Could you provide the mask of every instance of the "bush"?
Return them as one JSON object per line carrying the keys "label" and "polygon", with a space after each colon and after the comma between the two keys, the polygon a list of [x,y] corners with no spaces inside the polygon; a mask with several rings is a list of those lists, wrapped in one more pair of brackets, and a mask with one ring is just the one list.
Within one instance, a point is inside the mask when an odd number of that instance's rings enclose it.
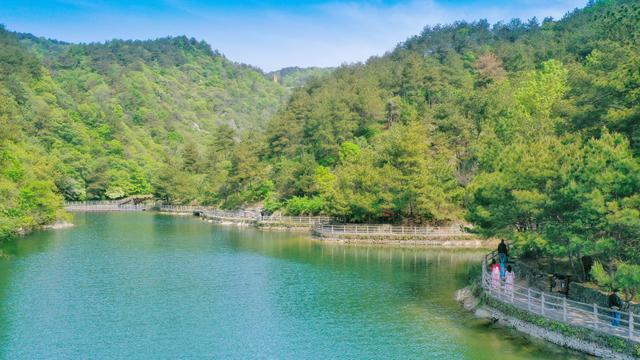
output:
{"label": "bush", "polygon": [[631,264],[621,261],[615,262],[615,268],[612,275],[607,272],[602,264],[597,261],[590,272],[600,287],[610,291],[615,288],[620,288],[624,292],[626,301],[632,301],[640,290],[640,265]]}
{"label": "bush", "polygon": [[295,196],[287,201],[285,206],[285,210],[286,214],[291,215],[317,215],[323,212],[325,206],[325,202],[323,198],[317,196],[312,198]]}

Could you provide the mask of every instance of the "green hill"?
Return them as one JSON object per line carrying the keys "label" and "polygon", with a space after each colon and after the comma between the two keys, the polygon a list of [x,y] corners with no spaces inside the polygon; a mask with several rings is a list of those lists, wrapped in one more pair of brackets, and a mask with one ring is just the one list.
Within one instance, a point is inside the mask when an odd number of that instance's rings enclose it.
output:
{"label": "green hill", "polygon": [[333,70],[283,69],[279,74],[285,87],[271,80],[272,75],[227,60],[204,43],[182,37],[143,41],[113,41],[102,44],[67,44],[1,30],[0,40],[0,191],[5,199],[0,206],[0,236],[58,218],[61,199],[102,199],[149,193],[171,203],[197,202],[231,208],[254,204],[291,214],[329,214],[355,221],[374,221],[441,224],[453,221],[470,221],[484,234],[508,237],[532,252],[577,258],[586,254],[611,254],[610,259],[638,262],[636,239],[640,238],[640,91],[639,6],[636,1],[593,1],[561,19],[493,24],[483,21],[429,27],[385,55]]}
{"label": "green hill", "polygon": [[284,102],[287,96],[286,88],[267,80],[259,69],[229,61],[205,43],[182,37],[143,41],[114,41],[98,44],[69,44],[10,32],[0,28],[0,189],[3,193],[0,209],[0,238],[17,228],[27,228],[51,221],[58,216],[62,196],[68,200],[113,199],[133,194],[155,193],[173,202],[205,201],[204,174],[212,165],[216,142],[235,144],[240,139],[257,133]]}
{"label": "green hill", "polygon": [[322,81],[313,81],[294,92],[287,106],[269,123],[263,159],[275,188],[266,198],[266,206],[293,214],[329,214],[355,221],[388,221],[438,224],[453,221],[470,221],[484,234],[512,239],[521,250],[537,256],[568,258],[577,275],[581,256],[590,254],[606,264],[610,275],[617,268],[625,269],[611,285],[637,282],[625,262],[640,263],[640,120],[640,4],[636,1],[591,1],[586,7],[568,14],[560,20],[499,23],[492,26],[485,21],[428,27],[384,56],[370,58],[366,63],[340,67]]}
{"label": "green hill", "polygon": [[269,79],[274,80],[288,88],[295,88],[303,86],[313,80],[318,80],[329,75],[335,69],[333,68],[307,67],[309,68],[292,67],[288,67],[275,71],[266,74]]}
{"label": "green hill", "polygon": [[[551,20],[522,22],[518,20],[491,25],[485,21],[428,27],[419,35],[411,38],[384,56],[370,58],[366,63],[340,67],[322,81],[314,81],[294,93],[286,108],[270,122],[266,140],[269,150],[263,160],[273,169],[271,176],[278,188],[272,198],[291,212],[324,212],[359,220],[391,218],[435,222],[460,219],[465,211],[464,191],[486,174],[500,169],[501,154],[515,143],[549,137],[576,142],[608,134],[628,143],[629,150],[638,155],[640,146],[635,88],[638,77],[632,70],[638,67],[638,32],[623,29],[638,29],[638,4],[631,1],[600,1],[569,14],[559,22]],[[306,200],[309,206],[300,208]]]}

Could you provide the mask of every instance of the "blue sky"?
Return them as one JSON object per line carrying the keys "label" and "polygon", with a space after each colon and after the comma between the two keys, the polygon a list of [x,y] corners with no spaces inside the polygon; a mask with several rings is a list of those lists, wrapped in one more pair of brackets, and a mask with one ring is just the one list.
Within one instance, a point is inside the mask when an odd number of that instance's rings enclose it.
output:
{"label": "blue sky", "polygon": [[366,60],[369,56],[382,54],[410,36],[417,34],[427,25],[485,18],[493,23],[514,18],[529,19],[535,16],[541,19],[548,16],[560,18],[568,11],[585,5],[586,0],[401,0],[336,1],[314,0],[303,1],[265,0],[261,1],[149,0],[140,1],[114,0],[1,0],[0,5],[0,20],[8,29],[71,42],[106,41],[114,38],[131,39],[144,39],[175,35],[185,35],[205,40],[232,60],[258,66],[268,71],[288,66],[332,66]]}

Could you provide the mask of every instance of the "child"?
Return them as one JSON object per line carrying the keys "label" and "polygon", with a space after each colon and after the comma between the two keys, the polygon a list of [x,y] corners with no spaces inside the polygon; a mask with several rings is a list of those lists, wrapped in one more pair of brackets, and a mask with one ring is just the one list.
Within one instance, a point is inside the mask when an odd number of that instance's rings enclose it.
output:
{"label": "child", "polygon": [[512,265],[508,265],[506,270],[505,277],[505,290],[507,294],[511,297],[513,296],[514,287],[515,279],[515,274],[512,269]]}
{"label": "child", "polygon": [[493,260],[490,268],[491,272],[492,288],[496,290],[500,289],[499,288],[500,280],[501,279],[500,272],[500,265],[495,262],[495,260]]}

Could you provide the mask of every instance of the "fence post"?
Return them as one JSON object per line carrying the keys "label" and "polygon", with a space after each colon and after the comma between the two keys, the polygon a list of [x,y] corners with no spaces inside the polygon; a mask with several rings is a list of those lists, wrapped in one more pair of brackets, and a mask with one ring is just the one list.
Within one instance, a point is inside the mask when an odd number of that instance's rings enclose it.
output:
{"label": "fence post", "polygon": [[629,339],[631,339],[633,338],[634,326],[634,315],[632,311],[630,309],[629,312],[629,316],[628,320],[629,324]]}
{"label": "fence post", "polygon": [[331,233],[334,233],[334,225],[331,225]]}
{"label": "fence post", "polygon": [[597,304],[595,303],[593,303],[593,307],[594,321],[594,328],[597,329],[598,329],[598,313]]}
{"label": "fence post", "polygon": [[563,321],[566,322],[567,320],[567,305],[566,298],[563,298]]}
{"label": "fence post", "polygon": [[515,284],[511,284],[510,293],[510,300],[513,305],[514,302],[514,296],[515,288]]}
{"label": "fence post", "polygon": [[545,300],[544,293],[541,293],[541,315],[544,315],[545,311]]}
{"label": "fence post", "polygon": [[482,262],[482,288],[485,289],[486,289],[486,257],[485,257]]}
{"label": "fence post", "polygon": [[530,288],[527,288],[527,305],[528,311],[531,311],[531,292]]}

